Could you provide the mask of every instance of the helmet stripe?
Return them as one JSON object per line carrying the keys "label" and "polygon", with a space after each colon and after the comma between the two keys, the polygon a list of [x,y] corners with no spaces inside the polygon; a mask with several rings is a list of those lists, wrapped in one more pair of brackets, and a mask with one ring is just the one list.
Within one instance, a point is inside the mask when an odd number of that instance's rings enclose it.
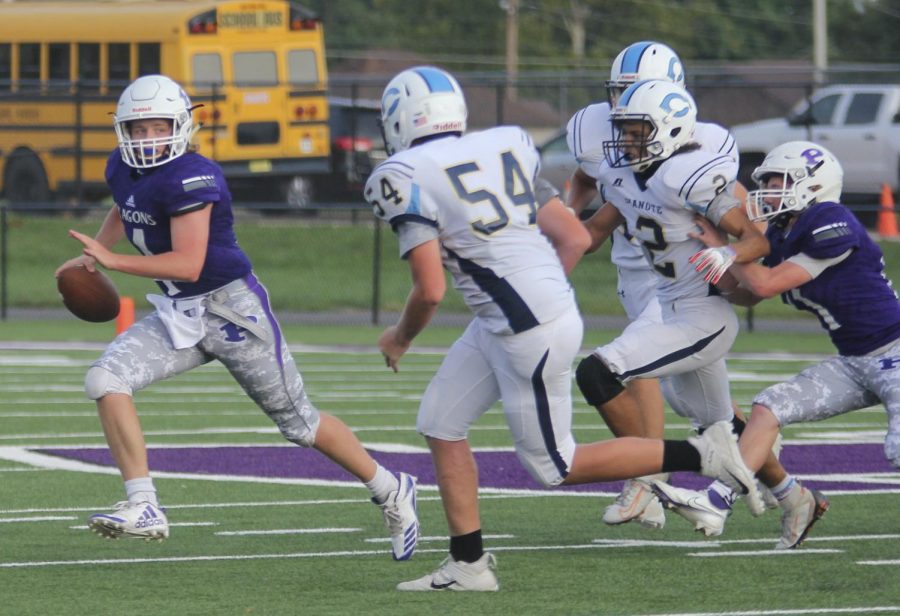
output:
{"label": "helmet stripe", "polygon": [[617,104],[618,107],[623,107],[628,105],[630,99],[633,95],[642,85],[649,80],[645,80],[636,82],[630,86],[621,94]]}
{"label": "helmet stripe", "polygon": [[641,58],[645,51],[653,44],[649,42],[640,42],[629,46],[623,57],[621,69],[620,73],[638,73]]}
{"label": "helmet stripe", "polygon": [[416,68],[414,71],[422,77],[431,92],[453,92],[454,88],[452,83],[445,73],[441,70],[429,67]]}

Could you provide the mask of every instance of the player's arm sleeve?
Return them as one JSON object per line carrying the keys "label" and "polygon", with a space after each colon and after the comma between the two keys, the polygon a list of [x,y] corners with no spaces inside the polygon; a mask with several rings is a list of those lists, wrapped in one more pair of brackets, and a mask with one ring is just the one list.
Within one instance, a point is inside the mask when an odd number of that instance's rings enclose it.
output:
{"label": "player's arm sleeve", "polygon": [[843,261],[851,255],[853,250],[848,248],[843,254],[830,258],[820,259],[814,258],[804,253],[800,253],[789,258],[787,261],[796,265],[802,268],[810,274],[812,278],[816,278],[828,268],[837,264]]}
{"label": "player's arm sleeve", "polygon": [[406,259],[411,251],[418,246],[439,237],[439,233],[437,228],[433,226],[416,222],[409,221],[399,223],[394,230],[397,235],[399,247],[399,253],[402,258]]}
{"label": "player's arm sleeve", "polygon": [[543,178],[539,177],[534,180],[534,193],[535,199],[539,208],[544,206],[552,199],[560,195],[559,191],[549,182]]}

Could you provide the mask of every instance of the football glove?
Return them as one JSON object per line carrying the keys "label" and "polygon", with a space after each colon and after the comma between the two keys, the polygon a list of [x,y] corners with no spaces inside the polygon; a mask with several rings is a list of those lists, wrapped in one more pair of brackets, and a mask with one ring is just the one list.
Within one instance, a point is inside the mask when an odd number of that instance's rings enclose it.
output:
{"label": "football glove", "polygon": [[736,258],[736,253],[732,246],[725,246],[705,249],[696,253],[689,259],[689,263],[694,264],[697,272],[704,275],[704,280],[709,283],[717,284],[726,271],[734,262]]}

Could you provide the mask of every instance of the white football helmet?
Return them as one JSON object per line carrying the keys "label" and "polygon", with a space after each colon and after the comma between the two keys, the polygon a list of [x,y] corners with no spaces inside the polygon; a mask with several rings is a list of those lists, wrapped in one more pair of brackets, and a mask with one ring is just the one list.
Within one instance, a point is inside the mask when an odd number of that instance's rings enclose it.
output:
{"label": "white football helmet", "polygon": [[606,84],[610,106],[614,107],[618,99],[627,87],[639,81],[654,79],[670,81],[683,87],[685,80],[683,66],[679,57],[671,48],[661,43],[650,41],[644,41],[631,44],[621,51],[615,59],[611,67],[609,79]]}
{"label": "white football helmet", "polygon": [[[748,217],[754,221],[768,220],[789,212],[799,212],[816,203],[828,201],[839,202],[842,190],[843,171],[841,165],[831,152],[819,145],[808,141],[795,141],[782,144],[768,153],[761,165],[754,170],[751,177],[761,188],[748,194],[747,203]],[[781,176],[782,188],[767,189],[766,185],[771,176]]]}
{"label": "white football helmet", "polygon": [[[612,140],[603,142],[604,152],[608,164],[613,167],[635,167],[637,171],[643,171],[655,162],[665,160],[692,139],[696,123],[697,109],[692,96],[682,87],[669,81],[659,80],[648,80],[633,84],[624,91],[609,116],[612,126]],[[638,140],[623,132],[626,124],[640,121],[649,124],[649,131]]]}
{"label": "white football helmet", "polygon": [[391,154],[408,149],[415,140],[435,134],[456,132],[461,133],[466,131],[467,109],[462,90],[452,75],[441,69],[429,66],[420,66],[405,70],[394,77],[385,88],[381,102],[381,119],[387,151]]}
{"label": "white football helmet", "polygon": [[[161,165],[182,155],[188,150],[193,134],[190,98],[176,82],[162,75],[147,75],[139,78],[129,85],[120,97],[114,119],[114,125],[118,140],[120,153],[125,163],[134,168],[148,168]],[[141,119],[157,119],[158,117],[172,121],[172,133],[169,137],[148,139],[132,140],[130,130],[130,122]],[[159,155],[159,149],[164,146],[167,148]]]}

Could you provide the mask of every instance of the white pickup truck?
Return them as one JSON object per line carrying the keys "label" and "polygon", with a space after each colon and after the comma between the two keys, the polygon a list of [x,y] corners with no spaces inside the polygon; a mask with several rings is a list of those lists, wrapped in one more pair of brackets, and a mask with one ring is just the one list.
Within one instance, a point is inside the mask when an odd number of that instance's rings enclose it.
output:
{"label": "white pickup truck", "polygon": [[883,183],[887,183],[895,193],[900,189],[900,91],[900,85],[874,85],[852,84],[827,86],[818,90],[810,97],[799,102],[785,118],[768,119],[746,124],[736,125],[731,128],[739,148],[741,160],[740,179],[751,190],[756,187],[749,177],[752,170],[761,163],[766,153],[783,142],[795,140],[807,140],[819,143],[834,153],[844,168],[844,194],[867,195],[878,194]]}

